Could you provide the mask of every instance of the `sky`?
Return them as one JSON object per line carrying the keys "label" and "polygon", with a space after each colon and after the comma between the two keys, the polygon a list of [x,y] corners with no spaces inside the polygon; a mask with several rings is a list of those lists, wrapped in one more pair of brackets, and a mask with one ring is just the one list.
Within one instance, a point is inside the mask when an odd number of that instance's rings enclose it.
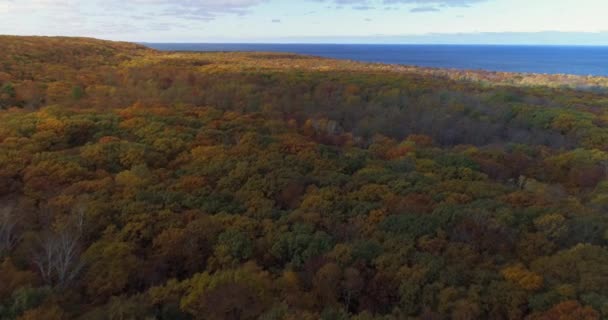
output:
{"label": "sky", "polygon": [[608,0],[0,0],[0,34],[84,36],[113,40],[145,42],[214,42],[289,43],[400,43],[513,44],[608,45]]}

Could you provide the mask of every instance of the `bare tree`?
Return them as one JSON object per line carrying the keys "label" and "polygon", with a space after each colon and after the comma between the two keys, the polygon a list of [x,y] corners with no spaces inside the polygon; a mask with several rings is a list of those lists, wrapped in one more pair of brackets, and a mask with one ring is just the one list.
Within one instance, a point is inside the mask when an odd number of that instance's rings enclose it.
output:
{"label": "bare tree", "polygon": [[16,207],[12,204],[6,204],[0,208],[0,257],[6,254],[15,246],[19,239],[17,229],[18,223],[14,208]]}
{"label": "bare tree", "polygon": [[43,280],[48,284],[61,287],[65,286],[75,279],[83,267],[83,263],[80,258],[81,252],[81,240],[83,231],[84,219],[84,210],[80,208],[74,211],[74,214],[66,225],[62,226],[56,230],[47,232],[45,236],[41,238],[40,247],[38,251],[34,253],[33,260]]}
{"label": "bare tree", "polygon": [[80,260],[80,253],[79,236],[69,232],[62,232],[60,233],[51,233],[44,237],[42,242],[40,251],[34,255],[33,262],[37,267],[44,281],[49,284],[60,286],[64,286],[73,280],[78,274],[83,266]]}

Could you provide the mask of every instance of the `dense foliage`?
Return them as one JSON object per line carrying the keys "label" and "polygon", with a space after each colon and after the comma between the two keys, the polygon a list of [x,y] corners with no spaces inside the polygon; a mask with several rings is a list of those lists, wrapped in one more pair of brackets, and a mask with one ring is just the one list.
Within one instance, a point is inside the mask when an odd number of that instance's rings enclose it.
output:
{"label": "dense foliage", "polygon": [[249,53],[160,53],[137,45],[84,39],[0,37],[0,319],[303,319],[608,319],[608,95],[604,78],[477,73],[362,64],[283,54]]}

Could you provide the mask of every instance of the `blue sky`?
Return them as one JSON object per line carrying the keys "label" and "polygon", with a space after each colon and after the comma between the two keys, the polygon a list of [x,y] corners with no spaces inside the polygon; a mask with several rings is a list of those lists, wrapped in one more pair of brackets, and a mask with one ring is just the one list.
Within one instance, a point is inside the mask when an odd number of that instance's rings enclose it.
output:
{"label": "blue sky", "polygon": [[377,43],[480,43],[503,44],[571,44],[608,45],[608,0],[0,0],[0,34],[88,36],[116,40],[159,42],[270,42]]}

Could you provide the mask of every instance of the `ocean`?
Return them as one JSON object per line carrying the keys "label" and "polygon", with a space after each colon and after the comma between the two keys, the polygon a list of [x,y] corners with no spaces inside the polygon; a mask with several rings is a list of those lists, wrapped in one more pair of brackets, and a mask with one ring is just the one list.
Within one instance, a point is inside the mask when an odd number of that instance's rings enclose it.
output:
{"label": "ocean", "polygon": [[160,50],[183,51],[246,51],[285,52],[365,62],[411,65],[429,67],[512,72],[531,73],[587,75],[608,76],[608,46],[522,46],[492,45],[388,45],[336,44],[255,44],[181,43],[145,43],[145,45]]}

